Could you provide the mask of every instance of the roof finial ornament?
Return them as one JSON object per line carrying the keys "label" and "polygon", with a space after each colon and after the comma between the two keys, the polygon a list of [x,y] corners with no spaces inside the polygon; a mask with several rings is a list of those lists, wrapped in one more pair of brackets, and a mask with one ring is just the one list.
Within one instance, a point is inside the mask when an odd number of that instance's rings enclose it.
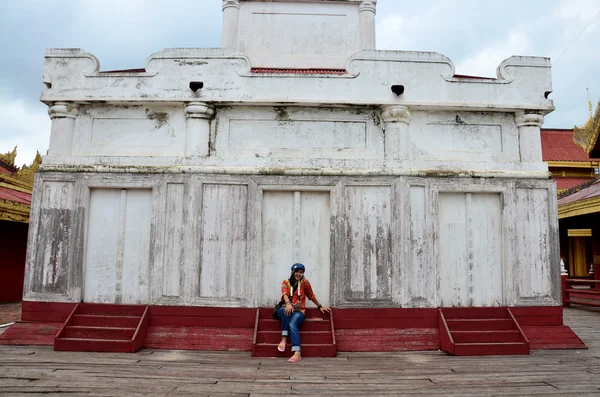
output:
{"label": "roof finial ornament", "polygon": [[17,153],[17,146],[15,146],[13,150],[3,154],[0,154],[0,161],[1,161],[7,165],[14,167],[15,165],[15,161]]}

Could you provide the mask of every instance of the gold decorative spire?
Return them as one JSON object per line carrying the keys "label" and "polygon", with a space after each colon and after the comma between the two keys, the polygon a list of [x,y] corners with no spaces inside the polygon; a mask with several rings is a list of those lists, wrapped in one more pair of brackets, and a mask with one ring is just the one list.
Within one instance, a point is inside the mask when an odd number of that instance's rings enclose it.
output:
{"label": "gold decorative spire", "polygon": [[38,150],[35,158],[30,166],[23,165],[23,167],[14,174],[15,177],[33,184],[35,172],[38,170],[42,160],[42,158]]}
{"label": "gold decorative spire", "polygon": [[12,152],[8,152],[4,154],[0,154],[0,161],[1,161],[10,166],[14,167],[14,164],[17,153],[17,146],[15,146]]}
{"label": "gold decorative spire", "polygon": [[[573,141],[585,151],[589,156],[593,149],[597,140],[598,140],[600,133],[600,101],[599,101],[594,115],[593,116],[590,114],[590,118],[583,126],[579,127],[574,127],[574,132]],[[591,106],[591,101],[590,103],[590,108]],[[590,109],[590,113],[591,113],[591,107]]]}

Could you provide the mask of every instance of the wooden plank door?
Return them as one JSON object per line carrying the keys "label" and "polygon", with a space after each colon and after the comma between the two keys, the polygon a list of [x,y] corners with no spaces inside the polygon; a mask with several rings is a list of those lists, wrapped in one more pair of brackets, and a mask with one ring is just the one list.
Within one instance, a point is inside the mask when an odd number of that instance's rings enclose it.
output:
{"label": "wooden plank door", "polygon": [[294,191],[264,191],[262,206],[262,285],[260,306],[272,306],[280,299],[281,283],[283,279],[289,278],[291,265],[297,262],[303,263],[306,267],[305,277],[309,280],[317,297],[321,304],[328,305],[330,292],[330,196],[329,192]]}
{"label": "wooden plank door", "polygon": [[502,223],[500,194],[490,193],[439,193],[439,296],[440,306],[503,306],[502,241]]}

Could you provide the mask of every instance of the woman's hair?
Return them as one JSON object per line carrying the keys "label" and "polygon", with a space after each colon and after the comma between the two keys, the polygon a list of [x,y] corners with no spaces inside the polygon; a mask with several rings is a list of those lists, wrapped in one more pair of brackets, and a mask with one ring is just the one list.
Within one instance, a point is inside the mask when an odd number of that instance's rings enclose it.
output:
{"label": "woman's hair", "polygon": [[296,270],[293,270],[291,273],[290,277],[288,281],[289,281],[291,287],[295,290],[297,286],[297,282],[298,283],[294,276],[294,274]]}

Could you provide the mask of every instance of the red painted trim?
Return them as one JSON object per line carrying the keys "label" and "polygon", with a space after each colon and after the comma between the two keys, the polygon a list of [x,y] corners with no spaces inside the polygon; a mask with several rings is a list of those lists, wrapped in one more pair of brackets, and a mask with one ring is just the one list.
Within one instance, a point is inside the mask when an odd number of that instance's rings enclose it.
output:
{"label": "red painted trim", "polygon": [[452,355],[456,354],[455,353],[455,343],[451,334],[447,323],[446,322],[442,309],[438,309],[438,323],[439,331],[440,343],[442,350]]}
{"label": "red painted trim", "polygon": [[570,297],[585,297],[589,295],[590,295],[588,299],[600,299],[600,290],[571,289],[567,289],[566,292],[568,292]]}
{"label": "red painted trim", "polygon": [[333,309],[330,308],[330,313],[329,311],[331,329],[332,339],[332,343],[335,349],[337,345],[336,342],[336,341],[334,321]]}
{"label": "red painted trim", "polygon": [[506,318],[506,307],[444,307],[439,309],[443,311],[444,319],[450,320],[455,319],[465,319],[474,318],[474,319],[483,317],[488,318]]}
{"label": "red painted trim", "polygon": [[67,318],[77,303],[56,302],[44,302],[22,301],[22,321],[27,322],[64,322]]}
{"label": "red painted trim", "polygon": [[255,324],[253,338],[253,349],[252,347],[253,357],[256,353],[256,348],[258,329],[259,323],[260,309],[258,308],[256,309]]}
{"label": "red painted trim", "polygon": [[221,317],[219,316],[250,318],[254,321],[255,312],[256,308],[238,308],[216,307],[188,306],[150,306],[150,317],[159,316],[177,316],[182,317],[187,316],[196,317],[200,316],[207,317]]}
{"label": "red painted trim", "polygon": [[111,315],[136,316],[141,316],[147,308],[147,305],[131,305],[115,304],[93,303],[81,303],[79,306],[80,311],[79,314],[94,314]]}
{"label": "red painted trim", "polygon": [[528,348],[529,348],[530,344],[528,339],[524,333],[515,317],[512,312],[510,308],[507,308],[507,311],[510,317],[513,321],[516,328],[518,330],[521,337],[521,342],[526,343]]}
{"label": "red painted trim", "polygon": [[132,339],[132,354],[138,350],[143,346],[147,331],[149,320],[149,306],[146,306],[139,323],[136,329]]}
{"label": "red painted trim", "polygon": [[[366,351],[438,350],[444,336],[440,325],[439,308],[410,309],[392,308],[369,309],[365,308],[335,309],[328,318],[316,309],[307,309],[307,320],[303,327],[312,355],[334,355],[336,351]],[[147,312],[148,325],[143,343],[145,347],[168,349],[255,351],[256,356],[272,356],[272,344],[268,330],[280,330],[279,323],[271,318],[272,308],[238,308],[139,306],[133,305],[136,310],[141,307]],[[569,328],[562,325],[562,306],[509,308],[514,318],[478,319],[471,317],[475,313],[495,313],[498,308],[451,308],[454,313],[463,313],[467,319],[449,319],[442,313],[456,353],[457,338],[452,335],[453,327],[473,329],[477,332],[460,332],[461,342],[512,341],[492,338],[491,334],[498,330],[497,325],[517,330],[513,325],[516,321],[529,342],[530,348],[580,348],[585,346]],[[0,344],[53,344],[58,332],[67,324],[78,325],[82,328],[107,327],[130,327],[132,337],[142,321],[143,312],[136,316],[112,314],[85,315],[73,310],[77,303],[24,302],[25,314],[38,322],[19,323],[0,336]],[[106,347],[86,344],[66,327],[64,334],[82,348],[99,350]],[[39,322],[43,312],[45,318],[60,318],[60,323]],[[331,333],[331,342],[325,343],[322,333]],[[123,310],[113,307],[108,310],[118,313]],[[522,351],[524,346],[515,346],[515,350]],[[126,351],[131,351],[131,342]],[[462,350],[463,354],[471,348]]]}
{"label": "red painted trim", "polygon": [[366,318],[370,319],[379,317],[390,318],[433,318],[437,319],[437,308],[336,308],[336,321],[343,320],[349,318],[353,319],[362,318]]}
{"label": "red painted trim", "polygon": [[[600,280],[584,279],[569,279],[563,276],[562,281],[562,290],[563,306],[567,307],[571,304],[575,304],[594,307],[600,307],[600,290],[597,289],[600,285]],[[591,289],[582,289],[572,288],[573,284],[580,285],[588,285]]]}
{"label": "red painted trim", "polygon": [[509,307],[516,318],[528,316],[526,317],[554,316],[562,316],[563,310],[561,306],[551,306],[529,307],[517,307]]}
{"label": "red painted trim", "polygon": [[569,300],[569,296],[567,294],[567,289],[569,286],[567,285],[567,281],[570,277],[567,275],[564,275],[560,276],[560,282],[562,289],[562,295],[563,307],[569,307],[569,302],[566,302]]}
{"label": "red painted trim", "polygon": [[567,282],[570,284],[596,284],[600,283],[600,280],[584,279],[567,279]]}
{"label": "red painted trim", "polygon": [[600,303],[594,303],[582,301],[574,300],[571,299],[567,301],[568,303],[573,304],[589,306],[594,307],[600,307]]}
{"label": "red painted trim", "polygon": [[563,325],[563,319],[562,315],[558,316],[515,316],[521,326],[559,326]]}

